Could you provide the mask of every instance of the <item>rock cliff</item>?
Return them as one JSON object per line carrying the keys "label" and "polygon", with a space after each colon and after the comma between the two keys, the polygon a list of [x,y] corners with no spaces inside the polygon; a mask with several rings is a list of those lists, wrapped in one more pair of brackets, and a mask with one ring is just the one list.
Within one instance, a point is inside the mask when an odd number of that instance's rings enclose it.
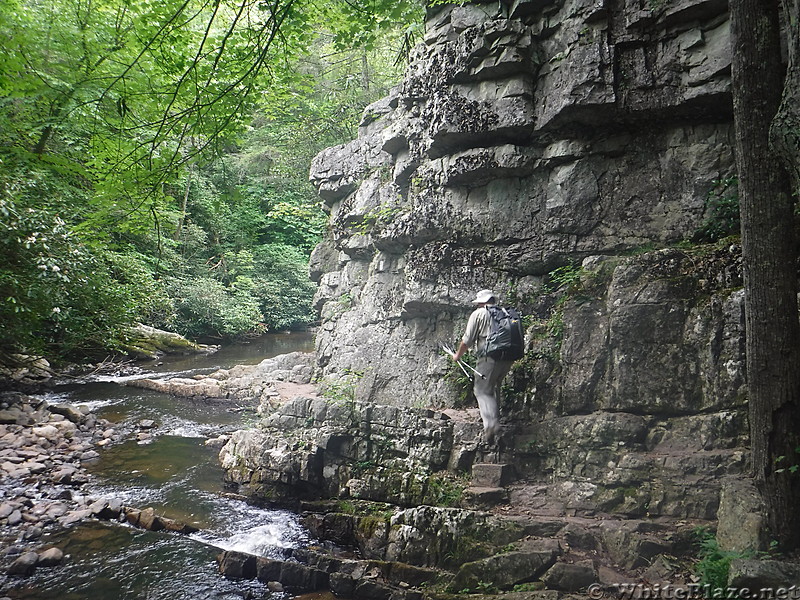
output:
{"label": "rock cliff", "polygon": [[312,275],[321,281],[316,302],[325,322],[318,336],[318,354],[326,374],[350,370],[363,373],[358,398],[394,404],[448,404],[452,393],[441,381],[446,362],[437,351],[439,341],[452,340],[459,334],[469,301],[477,289],[490,288],[531,312],[543,278],[555,268],[598,255],[620,255],[651,246],[661,247],[688,238],[704,219],[705,201],[713,182],[732,173],[728,30],[725,2],[698,0],[665,3],[616,0],[607,2],[535,0],[450,6],[430,16],[424,43],[416,49],[405,80],[390,96],[366,109],[357,140],[321,153],[312,166],[311,178],[331,212],[329,236],[312,256]]}
{"label": "rock cliff", "polygon": [[[703,250],[682,245],[710,217],[707,200],[715,182],[732,174],[729,26],[725,2],[694,0],[667,3],[614,0],[605,2],[532,0],[444,7],[429,14],[425,40],[415,51],[405,79],[390,96],[366,109],[357,140],[319,154],[310,173],[331,213],[329,235],[312,256],[312,273],[321,282],[316,301],[324,321],[317,338],[318,361],[326,377],[347,375],[354,384],[356,400],[400,406],[450,407],[460,399],[438,344],[459,338],[475,291],[490,287],[528,315],[528,358],[516,366],[502,411],[518,436],[539,448],[531,459],[517,447],[517,469],[530,474],[548,473],[576,502],[680,514],[714,517],[716,498],[692,478],[742,472],[745,433],[741,278],[736,246]],[[643,448],[663,458],[634,459],[620,473],[616,466]]]}
{"label": "rock cliff", "polygon": [[[538,574],[502,582],[501,588],[540,578],[557,590],[565,569],[582,565],[589,580],[604,580],[586,556],[604,552],[620,569],[644,568],[658,554],[686,551],[686,523],[714,522],[723,482],[747,472],[743,302],[739,249],[734,240],[707,246],[690,243],[699,228],[715,218],[708,201],[716,182],[733,175],[728,4],[721,0],[516,0],[440,7],[429,11],[424,42],[417,47],[403,82],[386,98],[366,108],[356,141],[323,151],[312,163],[311,177],[330,212],[330,231],[312,255],[311,272],[321,285],[315,301],[323,319],[317,338],[318,374],[339,392],[324,399],[297,399],[269,417],[258,432],[237,432],[221,453],[231,481],[247,486],[260,499],[339,498],[392,502],[404,508],[387,522],[384,537],[355,536],[363,554],[377,560],[397,560],[390,550],[402,534],[422,539],[439,516],[408,526],[420,505],[440,503],[460,477],[473,478],[455,504],[477,510],[505,503],[504,514],[530,518],[514,541],[557,534],[561,544]],[[498,450],[480,444],[480,425],[465,409],[457,371],[439,348],[460,338],[475,291],[489,287],[525,314],[527,354],[508,377],[501,412],[506,427]],[[456,572],[456,586],[480,590],[482,561],[504,561],[489,551]],[[414,558],[402,558],[421,567],[442,566],[428,555]],[[316,530],[325,536],[324,517]]]}

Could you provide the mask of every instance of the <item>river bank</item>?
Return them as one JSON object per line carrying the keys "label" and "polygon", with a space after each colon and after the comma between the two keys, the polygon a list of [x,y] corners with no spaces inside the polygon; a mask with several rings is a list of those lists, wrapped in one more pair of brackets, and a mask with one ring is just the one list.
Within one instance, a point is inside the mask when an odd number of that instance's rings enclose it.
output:
{"label": "river bank", "polygon": [[[127,366],[123,372],[106,370],[78,380],[66,377],[59,385],[37,385],[35,390],[0,393],[0,540],[0,597],[31,598],[141,597],[141,590],[165,586],[164,597],[174,597],[175,589],[187,587],[186,577],[206,589],[225,589],[236,594],[245,589],[263,592],[251,583],[220,582],[214,559],[218,551],[233,547],[268,555],[283,545],[293,546],[306,538],[291,516],[248,506],[240,499],[226,496],[214,446],[224,441],[226,433],[243,426],[254,404],[240,398],[179,398],[127,385],[136,379],[180,375],[190,380],[194,373],[218,373],[241,363],[255,365],[283,351],[313,348],[313,337],[303,334],[277,334],[246,344],[222,349],[221,356],[178,356]],[[139,545],[145,543],[169,556],[160,560],[145,557]],[[107,576],[104,571],[119,563],[127,565],[126,574]]]}
{"label": "river bank", "polygon": [[106,420],[99,418],[86,407],[76,407],[65,404],[51,404],[44,400],[18,392],[5,392],[0,397],[0,469],[3,475],[3,484],[0,488],[0,537],[5,548],[1,564],[10,576],[27,576],[38,566],[53,566],[62,560],[63,552],[47,543],[45,534],[59,528],[68,527],[86,518],[99,514],[99,507],[93,506],[97,499],[83,493],[82,488],[91,479],[86,465],[100,457],[98,449],[121,440],[127,433]]}

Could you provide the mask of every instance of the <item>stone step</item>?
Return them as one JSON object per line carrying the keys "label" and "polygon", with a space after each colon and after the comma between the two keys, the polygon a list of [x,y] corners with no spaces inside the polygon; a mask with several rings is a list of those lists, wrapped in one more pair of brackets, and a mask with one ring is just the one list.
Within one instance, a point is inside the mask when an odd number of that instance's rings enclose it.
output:
{"label": "stone step", "polygon": [[501,504],[507,504],[509,500],[508,492],[505,488],[489,487],[470,487],[464,490],[461,499],[462,508],[473,509],[488,509]]}
{"label": "stone step", "polygon": [[480,488],[502,488],[507,486],[515,479],[514,466],[509,464],[475,463],[472,468],[472,486]]}

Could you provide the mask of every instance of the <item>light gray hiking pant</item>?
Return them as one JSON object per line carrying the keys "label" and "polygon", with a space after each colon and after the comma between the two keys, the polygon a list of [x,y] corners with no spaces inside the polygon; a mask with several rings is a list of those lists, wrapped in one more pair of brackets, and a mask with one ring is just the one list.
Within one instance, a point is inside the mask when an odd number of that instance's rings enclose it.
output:
{"label": "light gray hiking pant", "polygon": [[512,361],[501,361],[488,357],[483,357],[478,359],[475,369],[485,377],[483,378],[475,375],[473,389],[478,402],[483,423],[484,431],[488,437],[493,437],[500,431],[498,402],[501,398],[501,386],[503,378],[507,375],[512,365]]}

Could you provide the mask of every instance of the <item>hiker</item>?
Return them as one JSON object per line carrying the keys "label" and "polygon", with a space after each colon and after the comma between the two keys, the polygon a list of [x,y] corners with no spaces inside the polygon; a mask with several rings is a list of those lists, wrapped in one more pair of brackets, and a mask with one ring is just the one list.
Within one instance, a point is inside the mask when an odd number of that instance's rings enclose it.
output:
{"label": "hiker", "polygon": [[485,355],[487,338],[491,328],[491,317],[487,307],[496,305],[496,298],[492,290],[480,290],[472,303],[478,306],[470,315],[463,338],[456,352],[451,356],[457,363],[468,350],[474,347],[477,358],[476,370],[484,377],[475,375],[473,389],[478,402],[483,423],[485,441],[490,445],[497,439],[500,429],[498,403],[502,380],[508,373],[514,361],[508,360],[497,360]]}

